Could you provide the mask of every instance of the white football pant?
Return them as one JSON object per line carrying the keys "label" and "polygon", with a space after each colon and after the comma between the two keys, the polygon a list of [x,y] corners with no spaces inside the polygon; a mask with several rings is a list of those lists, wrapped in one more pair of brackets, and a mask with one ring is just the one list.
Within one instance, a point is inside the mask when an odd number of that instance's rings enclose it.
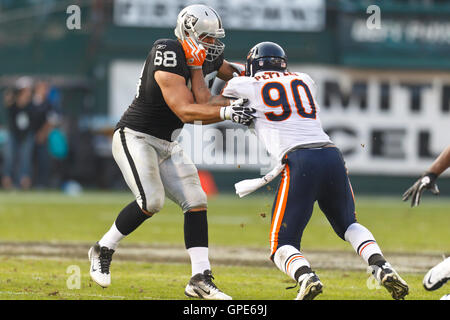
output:
{"label": "white football pant", "polygon": [[112,143],[112,150],[113,156],[120,169],[127,184],[133,193],[140,207],[147,212],[153,214],[161,210],[166,195],[181,207],[184,212],[197,208],[207,207],[207,197],[201,186],[197,169],[190,158],[186,155],[178,143],[164,140],[126,128],[115,130]]}

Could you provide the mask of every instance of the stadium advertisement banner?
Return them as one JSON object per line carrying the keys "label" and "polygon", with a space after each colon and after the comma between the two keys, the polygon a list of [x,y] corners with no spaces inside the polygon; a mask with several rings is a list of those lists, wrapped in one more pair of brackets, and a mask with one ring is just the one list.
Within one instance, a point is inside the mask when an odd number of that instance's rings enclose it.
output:
{"label": "stadium advertisement banner", "polygon": [[417,68],[429,68],[450,67],[450,12],[434,15],[414,11],[394,12],[382,8],[378,27],[371,25],[369,14],[362,12],[358,13],[352,12],[348,13],[344,12],[339,14],[339,36],[341,49],[341,62],[348,65],[369,66],[374,66],[378,65]]}
{"label": "stadium advertisement banner", "polygon": [[[318,66],[293,65],[290,70],[298,70],[310,74],[318,88],[317,102],[320,107],[319,115],[325,130],[344,154],[347,167],[352,174],[416,175],[424,171],[444,148],[450,143],[450,73],[414,71],[384,71]],[[238,168],[255,170],[259,168],[266,172],[274,163],[254,136],[243,127],[229,122],[225,122],[213,125],[203,126],[186,125],[179,138],[180,142],[195,164],[202,168],[231,170]],[[136,83],[142,66],[141,62],[117,61],[110,66],[110,115],[118,118],[129,104],[136,91]]]}
{"label": "stadium advertisement banner", "polygon": [[[218,12],[221,17],[225,29],[258,30],[295,31],[322,31],[325,27],[325,17],[326,5],[325,0],[313,0],[307,1],[299,0],[285,1],[281,2],[268,0],[231,0],[225,1],[213,0],[206,3]],[[175,0],[157,0],[153,1],[143,0],[114,0],[114,21],[116,25],[127,27],[151,27],[174,28],[178,13],[186,6],[198,3],[197,1]]]}
{"label": "stadium advertisement banner", "polygon": [[444,148],[450,144],[450,74],[441,72],[386,71],[334,68],[302,67],[297,69],[310,74],[318,86],[318,102],[321,107],[320,117],[325,129],[344,154],[349,170],[353,173],[369,174],[414,175],[424,171]]}

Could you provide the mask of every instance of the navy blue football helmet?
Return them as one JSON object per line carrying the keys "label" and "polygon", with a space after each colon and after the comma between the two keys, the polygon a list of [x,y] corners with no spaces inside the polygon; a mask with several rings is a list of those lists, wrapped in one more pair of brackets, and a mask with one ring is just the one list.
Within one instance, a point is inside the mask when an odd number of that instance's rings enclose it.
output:
{"label": "navy blue football helmet", "polygon": [[245,74],[247,76],[252,76],[259,71],[263,70],[278,71],[287,71],[287,57],[282,47],[275,43],[271,42],[261,42],[254,46],[249,52],[247,56]]}

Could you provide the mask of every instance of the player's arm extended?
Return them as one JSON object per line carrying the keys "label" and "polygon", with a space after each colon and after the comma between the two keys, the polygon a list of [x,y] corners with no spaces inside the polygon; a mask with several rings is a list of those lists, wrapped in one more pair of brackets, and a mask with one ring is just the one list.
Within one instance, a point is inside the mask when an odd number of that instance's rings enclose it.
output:
{"label": "player's arm extended", "polygon": [[439,194],[439,190],[436,183],[436,179],[448,168],[450,167],[450,146],[448,146],[438,157],[432,164],[429,168],[411,187],[405,191],[401,199],[404,201],[408,200],[411,196],[411,207],[418,206],[420,202],[421,195],[425,189],[429,189],[433,194],[437,195]]}
{"label": "player's arm extended", "polygon": [[[204,79],[202,69],[190,69],[191,77],[192,91],[194,95],[195,99],[197,103],[206,103],[215,106],[219,106],[230,105],[231,99],[223,97],[222,95],[212,96],[208,88]],[[217,77],[225,81],[231,80],[234,76],[238,75],[242,75],[245,71],[245,67],[242,65],[234,63],[230,63],[224,60],[222,65],[219,70]]]}
{"label": "player's arm extended", "polygon": [[195,121],[201,121],[205,124],[213,123],[221,121],[220,112],[221,106],[212,106],[205,104],[196,104],[194,101],[194,96],[185,83],[185,79],[181,76],[176,74],[159,70],[155,72],[154,77],[161,89],[165,101],[171,109],[180,119],[184,123],[191,123]]}
{"label": "player's arm extended", "polygon": [[196,102],[200,104],[207,103],[208,103],[212,96],[208,87],[205,82],[202,69],[190,69],[191,79],[191,89],[194,96]]}
{"label": "player's arm extended", "polygon": [[195,121],[202,121],[202,124],[208,124],[218,122],[224,120],[231,120],[234,122],[246,125],[250,124],[254,117],[253,114],[256,110],[247,106],[248,100],[242,99],[238,99],[229,105],[223,106],[213,106],[205,104],[195,104],[193,96],[191,92],[186,85],[184,77],[170,72],[158,70],[154,75],[155,79],[160,87],[165,101],[169,107],[180,119],[184,123],[191,123]]}
{"label": "player's arm extended", "polygon": [[228,81],[237,75],[244,75],[245,71],[245,67],[243,65],[235,63],[231,63],[225,60],[224,60],[222,65],[219,69],[218,72],[217,77],[225,81]]}
{"label": "player's arm extended", "polygon": [[216,106],[229,105],[233,99],[228,98],[221,95],[216,95],[218,96],[211,96],[211,97],[208,102],[209,105]]}
{"label": "player's arm extended", "polygon": [[231,103],[230,99],[227,99],[221,96],[212,96],[208,87],[207,86],[203,76],[203,73],[201,69],[190,69],[191,77],[191,85],[192,89],[191,90],[195,98],[195,101],[200,104],[204,104],[203,103],[214,106],[225,106]]}
{"label": "player's arm extended", "polygon": [[436,159],[432,164],[428,171],[429,172],[433,173],[437,176],[438,176],[443,173],[446,169],[450,167],[450,144]]}

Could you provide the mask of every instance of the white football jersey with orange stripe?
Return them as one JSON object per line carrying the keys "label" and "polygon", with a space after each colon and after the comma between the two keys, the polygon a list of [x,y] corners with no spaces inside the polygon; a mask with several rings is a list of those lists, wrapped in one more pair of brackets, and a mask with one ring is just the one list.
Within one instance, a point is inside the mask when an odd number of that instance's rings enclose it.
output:
{"label": "white football jersey with orange stripe", "polygon": [[326,142],[331,142],[329,136],[323,131],[319,116],[319,108],[316,98],[316,85],[309,75],[304,73],[290,72],[260,71],[253,77],[235,77],[228,82],[222,93],[224,97],[243,98],[249,99],[249,105],[257,110],[253,126],[258,136],[262,141],[271,155],[279,159],[290,149],[299,145]]}

